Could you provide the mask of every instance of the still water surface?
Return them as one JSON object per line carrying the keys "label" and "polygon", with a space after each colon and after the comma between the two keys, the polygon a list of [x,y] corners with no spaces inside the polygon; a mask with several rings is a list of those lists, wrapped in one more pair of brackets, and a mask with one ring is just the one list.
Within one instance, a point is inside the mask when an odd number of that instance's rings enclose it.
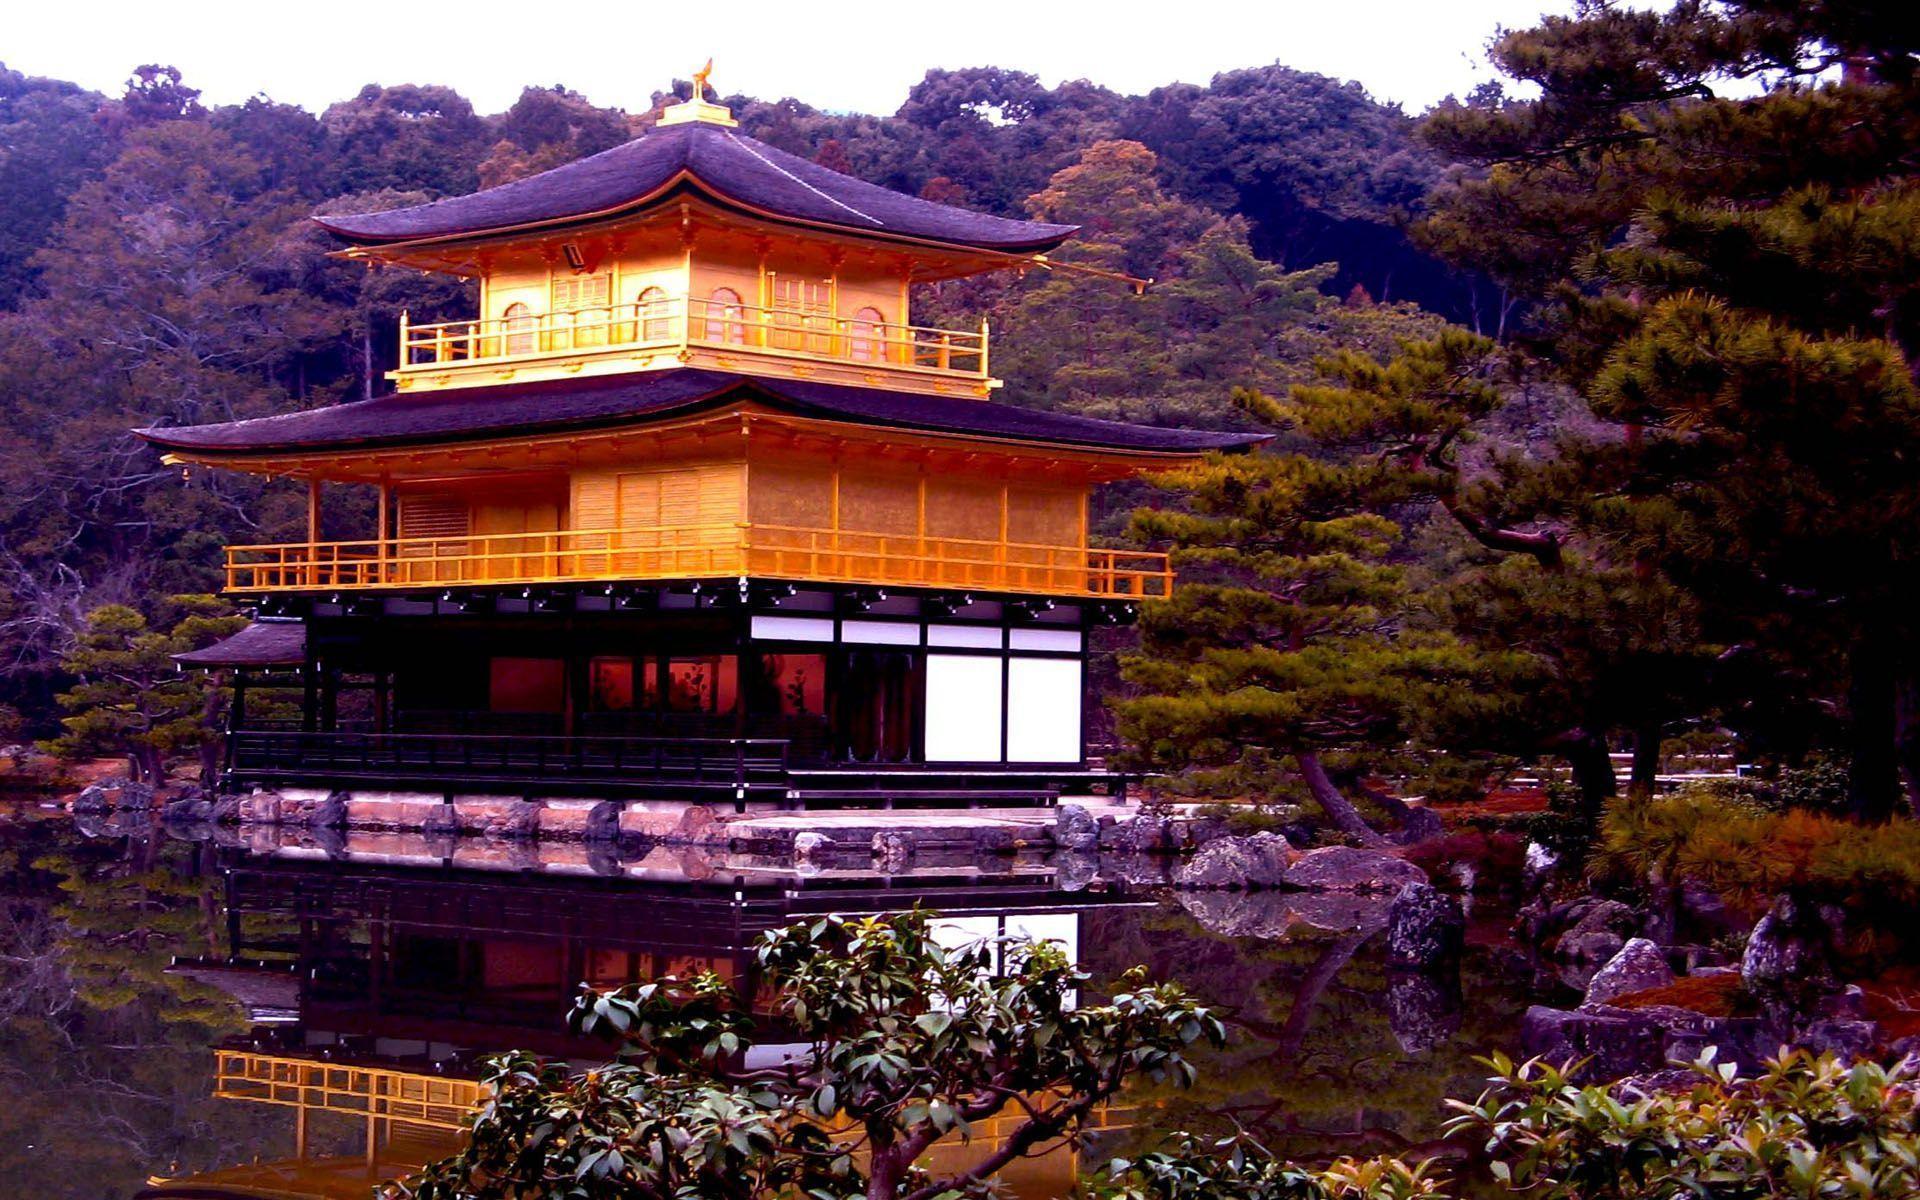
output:
{"label": "still water surface", "polygon": [[[1483,1073],[1472,1056],[1509,1042],[1525,1002],[1526,970],[1495,937],[1474,938],[1458,975],[1396,975],[1382,965],[1379,904],[1278,897],[1174,896],[1159,885],[1160,864],[1133,861],[1017,862],[941,867],[889,878],[858,868],[801,873],[776,862],[655,849],[641,857],[387,837],[321,846],[221,845],[146,828],[92,828],[36,808],[0,809],[0,1059],[0,1173],[10,1195],[97,1199],[135,1196],[367,1197],[370,1185],[445,1152],[481,1056],[513,1047],[581,1056],[562,1026],[572,988],[712,968],[753,990],[750,947],[761,930],[820,911],[885,912],[924,903],[954,917],[957,934],[1008,931],[1063,939],[1100,979],[1142,962],[1231,1013],[1229,1048],[1206,1056],[1193,1091],[1131,1096],[1092,1151],[1101,1156],[1137,1146],[1153,1128],[1251,1126],[1285,1152],[1320,1155],[1420,1149],[1438,1136],[1444,1096],[1473,1094]],[[1063,1194],[1076,1165],[1064,1151],[1027,1165],[1006,1183],[1022,1197]]]}

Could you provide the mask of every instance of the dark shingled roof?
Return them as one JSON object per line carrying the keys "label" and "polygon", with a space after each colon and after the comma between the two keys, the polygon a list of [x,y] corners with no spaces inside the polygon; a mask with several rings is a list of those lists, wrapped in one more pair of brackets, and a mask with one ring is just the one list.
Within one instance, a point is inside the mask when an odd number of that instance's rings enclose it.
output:
{"label": "dark shingled roof", "polygon": [[306,629],[304,623],[297,621],[255,621],[227,638],[203,648],[173,656],[182,667],[203,668],[293,665],[305,663]]}
{"label": "dark shingled roof", "polygon": [[362,245],[487,233],[526,226],[555,225],[635,210],[675,194],[677,180],[718,202],[796,220],[881,236],[894,236],[997,251],[1037,252],[1052,249],[1078,228],[990,216],[901,194],[828,169],[716,124],[691,123],[658,128],[631,142],[531,177],[461,197],[373,214],[315,216],[322,228]]}
{"label": "dark shingled roof", "polygon": [[854,424],[1122,451],[1194,454],[1216,449],[1242,449],[1267,439],[1263,435],[1142,426],[1022,408],[978,399],[932,396],[775,378],[750,377],[698,368],[679,368],[598,378],[540,381],[390,395],[341,405],[229,423],[141,429],[139,435],[160,447],[209,455],[240,455],[475,440],[491,436],[605,427],[687,415],[746,398],[792,414]]}

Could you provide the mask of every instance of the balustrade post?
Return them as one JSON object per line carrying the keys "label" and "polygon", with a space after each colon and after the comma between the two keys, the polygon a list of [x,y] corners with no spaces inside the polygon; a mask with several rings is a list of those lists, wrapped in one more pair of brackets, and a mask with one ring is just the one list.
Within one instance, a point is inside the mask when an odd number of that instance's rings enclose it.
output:
{"label": "balustrade post", "polygon": [[404,307],[400,315],[399,324],[400,355],[399,360],[402,367],[410,365],[410,310]]}

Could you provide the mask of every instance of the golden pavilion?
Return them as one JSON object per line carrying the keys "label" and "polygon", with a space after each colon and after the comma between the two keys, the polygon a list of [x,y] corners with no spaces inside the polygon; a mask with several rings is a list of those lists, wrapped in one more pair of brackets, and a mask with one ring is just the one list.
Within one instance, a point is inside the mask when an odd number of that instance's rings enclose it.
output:
{"label": "golden pavilion", "polygon": [[[239,637],[184,661],[235,673],[229,771],[234,784],[596,797],[720,795],[744,803],[1045,796],[1113,782],[1089,764],[1083,731],[1087,634],[1173,586],[1165,555],[1090,545],[1087,500],[1095,486],[1252,443],[1248,436],[1120,424],[996,402],[988,330],[916,326],[914,284],[1041,265],[1075,228],[968,212],[847,177],[743,135],[727,109],[696,95],[630,143],[514,183],[397,211],[315,218],[353,259],[477,280],[479,315],[452,323],[402,324],[391,392],[369,400],[233,423],[140,430],[175,463],[301,480],[308,488],[307,538],[290,544],[229,546],[225,587],[258,615]],[[321,537],[328,484],[376,490],[375,526],[349,542]],[[274,682],[299,688],[298,720],[249,717],[246,691]]]}

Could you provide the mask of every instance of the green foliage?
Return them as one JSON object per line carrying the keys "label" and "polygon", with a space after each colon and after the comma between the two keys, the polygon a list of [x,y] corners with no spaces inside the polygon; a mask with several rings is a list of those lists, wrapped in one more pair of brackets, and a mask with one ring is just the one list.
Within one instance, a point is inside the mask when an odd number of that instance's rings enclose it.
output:
{"label": "green foliage", "polygon": [[1862,942],[1854,948],[1876,959],[1920,952],[1908,929],[1908,916],[1920,902],[1920,826],[1907,821],[1870,826],[1798,808],[1781,809],[1766,799],[1715,788],[1690,788],[1650,801],[1622,801],[1610,806],[1603,820],[1595,867],[1629,878],[1671,882],[1694,878],[1745,909],[1756,913],[1783,891],[1794,891],[1814,901],[1840,904],[1854,919],[1850,924]]}
{"label": "green foliage", "polygon": [[1482,1140],[1493,1177],[1508,1188],[1547,1200],[1671,1200],[1709,1196],[1886,1197],[1910,1195],[1920,1189],[1920,1093],[1912,1060],[1890,1067],[1792,1052],[1749,1080],[1707,1057],[1696,1064],[1692,1089],[1633,1098],[1607,1086],[1575,1086],[1566,1071],[1535,1061],[1517,1065],[1500,1055],[1489,1059],[1494,1084],[1473,1104],[1456,1102],[1455,1132]]}
{"label": "green foliage", "polygon": [[171,599],[181,617],[168,633],[151,630],[139,612],[122,605],[105,605],[89,614],[85,628],[61,664],[77,681],[58,701],[67,714],[62,735],[44,744],[46,749],[65,758],[112,754],[127,754],[139,779],[154,784],[164,779],[166,758],[209,744],[216,735],[210,709],[219,699],[218,690],[206,674],[182,671],[171,656],[201,647],[239,630],[247,621],[213,596],[178,596]]}
{"label": "green foliage", "polygon": [[[1077,1131],[1090,1114],[1132,1080],[1191,1084],[1190,1050],[1224,1040],[1221,1019],[1174,984],[1152,984],[1135,971],[1106,1003],[1074,1005],[1073,996],[1090,982],[1054,945],[1005,937],[950,950],[933,939],[933,914],[917,912],[866,919],[827,917],[768,933],[756,960],[797,1056],[788,1065],[748,1070],[742,1063],[760,1032],[725,982],[709,974],[581,995],[572,1018],[575,1028],[620,1042],[618,1061],[578,1076],[519,1055],[494,1060],[487,1082],[493,1090],[461,1152],[395,1187],[397,1194],[429,1200],[537,1195],[758,1197],[794,1193],[818,1197],[984,1195],[1000,1167]],[[929,1179],[912,1164],[944,1137],[971,1138],[974,1122],[1010,1109],[1023,1117],[995,1150],[959,1176]]]}
{"label": "green foliage", "polygon": [[[1782,5],[1760,0],[1702,0],[1651,11],[1594,2],[1495,38],[1490,56],[1504,73],[1538,88],[1538,98],[1514,102],[1495,90],[1438,109],[1423,126],[1429,144],[1472,165],[1441,190],[1421,230],[1427,243],[1456,262],[1486,270],[1545,305],[1527,340],[1536,373],[1577,387],[1598,427],[1564,439],[1552,463],[1513,469],[1502,482],[1509,514],[1551,523],[1603,571],[1631,571],[1679,594],[1702,643],[1715,645],[1711,701],[1742,729],[1801,753],[1821,731],[1820,710],[1840,712],[1839,741],[1850,761],[1849,803],[1857,815],[1875,819],[1893,812],[1901,754],[1911,759],[1912,717],[1897,699],[1913,682],[1915,586],[1910,540],[1920,487],[1907,465],[1920,451],[1920,393],[1914,384],[1920,203],[1912,172],[1920,136],[1910,20],[1900,4]],[[1635,733],[1651,747],[1663,732],[1652,723]],[[1665,708],[1674,690],[1658,679],[1652,689]]]}
{"label": "green foliage", "polygon": [[1409,1200],[1415,1196],[1446,1200],[1442,1185],[1427,1163],[1411,1166],[1389,1155],[1367,1160],[1340,1158],[1323,1167],[1302,1166],[1280,1159],[1246,1135],[1217,1139],[1202,1139],[1183,1133],[1169,1139],[1169,1147],[1131,1159],[1113,1159],[1091,1189],[1100,1200]]}
{"label": "green foliage", "polygon": [[[1526,672],[1524,659],[1495,651],[1479,652],[1425,618],[1408,571],[1403,525],[1381,514],[1434,500],[1455,486],[1448,456],[1499,398],[1483,377],[1489,342],[1451,330],[1430,341],[1404,341],[1388,363],[1348,350],[1321,363],[1325,385],[1297,387],[1285,402],[1243,390],[1237,401],[1251,416],[1311,439],[1312,451],[1221,456],[1159,477],[1158,484],[1178,497],[1179,507],[1140,510],[1133,525],[1141,537],[1169,544],[1186,580],[1172,598],[1144,608],[1140,653],[1123,658],[1123,676],[1143,693],[1118,702],[1119,726],[1150,767],[1187,772],[1214,783],[1243,781],[1249,756],[1294,760],[1304,793],[1346,833],[1366,839],[1376,836],[1343,792],[1373,776],[1417,776],[1447,729],[1491,726],[1525,703],[1504,682]],[[1368,789],[1370,801],[1392,805],[1384,791]]]}
{"label": "green foliage", "polygon": [[1781,770],[1771,789],[1773,794],[1783,806],[1833,814],[1844,812],[1848,803],[1849,766],[1846,761],[1823,755],[1810,763]]}

